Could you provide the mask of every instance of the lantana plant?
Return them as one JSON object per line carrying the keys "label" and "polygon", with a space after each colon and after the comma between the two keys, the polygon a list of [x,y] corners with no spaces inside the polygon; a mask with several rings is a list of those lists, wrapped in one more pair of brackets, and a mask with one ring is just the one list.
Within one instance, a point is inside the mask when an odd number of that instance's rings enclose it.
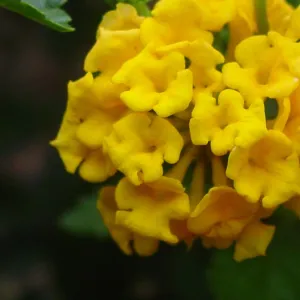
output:
{"label": "lantana plant", "polygon": [[[253,1],[247,0],[158,0],[151,11],[144,5],[142,10],[128,3],[120,3],[104,16],[96,32],[96,41],[83,62],[84,77],[68,83],[68,103],[59,132],[51,143],[58,151],[67,171],[71,173],[78,172],[84,180],[95,183],[104,182],[117,174],[122,176],[116,186],[106,185],[100,189],[97,207],[112,237],[125,254],[136,252],[144,257],[157,252],[160,241],[173,245],[183,242],[190,247],[196,239],[201,239],[205,247],[227,248],[234,244],[234,260],[239,261],[265,254],[275,232],[275,226],[264,222],[282,205],[300,214],[300,43],[300,7],[294,9],[284,0]],[[216,46],[219,33],[228,30],[229,38],[223,53]],[[269,102],[276,106],[276,116],[269,117]]]}

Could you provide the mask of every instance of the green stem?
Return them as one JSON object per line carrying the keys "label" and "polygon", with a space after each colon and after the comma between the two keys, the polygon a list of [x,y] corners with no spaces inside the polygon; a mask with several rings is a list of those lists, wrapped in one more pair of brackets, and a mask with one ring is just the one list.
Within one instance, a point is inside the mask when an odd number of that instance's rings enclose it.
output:
{"label": "green stem", "polygon": [[151,16],[151,12],[146,2],[144,1],[137,1],[134,5],[136,9],[139,14],[139,15],[149,17],[147,16]]}
{"label": "green stem", "polygon": [[261,34],[266,34],[269,30],[269,26],[267,14],[267,0],[254,0],[255,9],[257,25],[258,25],[258,33]]}

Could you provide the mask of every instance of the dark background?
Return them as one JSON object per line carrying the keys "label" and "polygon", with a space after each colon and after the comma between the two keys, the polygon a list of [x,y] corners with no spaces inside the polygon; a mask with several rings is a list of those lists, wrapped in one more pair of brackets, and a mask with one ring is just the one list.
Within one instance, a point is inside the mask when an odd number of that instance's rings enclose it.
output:
{"label": "dark background", "polygon": [[[77,29],[74,33],[61,33],[53,31],[13,13],[0,9],[0,197],[0,300],[92,300],[107,299],[132,300],[300,300],[300,222],[293,214],[282,213],[267,221],[277,226],[275,237],[265,256],[237,264],[232,261],[232,249],[225,251],[206,251],[198,243],[188,252],[184,245],[172,248],[162,244],[159,252],[150,258],[129,257],[123,254],[106,234],[93,202],[97,186],[83,182],[79,177],[67,174],[57,153],[49,144],[58,131],[67,100],[67,82],[82,77],[84,58],[94,42],[96,30],[103,14],[110,8],[104,4],[104,0],[70,0],[65,7],[73,19],[72,25]],[[76,210],[83,203],[92,203]],[[300,0],[290,0],[296,5]]]}
{"label": "dark background", "polygon": [[205,274],[209,253],[197,245],[187,256],[185,247],[171,248],[163,245],[159,253],[150,258],[128,257],[122,254],[109,238],[98,238],[66,232],[57,225],[60,217],[74,206],[82,196],[91,194],[94,187],[84,182],[79,178],[66,173],[56,151],[49,146],[49,141],[55,137],[66,105],[66,85],[68,81],[77,79],[83,75],[83,59],[94,42],[96,28],[104,12],[109,9],[102,1],[84,0],[72,0],[65,7],[73,19],[73,24],[76,29],[75,33],[61,33],[53,31],[14,13],[0,9],[0,123],[0,164],[0,300],[62,300],[125,299],[140,300],[163,299],[210,299]]}

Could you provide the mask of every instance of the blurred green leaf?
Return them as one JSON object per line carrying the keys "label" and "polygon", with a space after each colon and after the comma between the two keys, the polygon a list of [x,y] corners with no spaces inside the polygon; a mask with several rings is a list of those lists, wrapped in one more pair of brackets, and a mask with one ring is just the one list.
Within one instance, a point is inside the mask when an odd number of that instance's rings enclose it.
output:
{"label": "blurred green leaf", "polygon": [[297,6],[300,4],[300,0],[287,0],[287,2],[288,2],[294,6],[296,7]]}
{"label": "blurred green leaf", "polygon": [[103,238],[108,236],[108,231],[103,223],[100,215],[96,207],[97,194],[95,194],[85,197],[80,200],[78,204],[68,211],[60,218],[59,222],[59,226],[65,230],[79,235],[91,235]]}
{"label": "blurred green leaf", "polygon": [[212,290],[215,296],[215,300],[252,300],[256,299],[271,300],[300,300],[300,241],[299,237],[300,231],[299,220],[290,214],[285,212],[283,216],[280,216],[280,220],[277,225],[275,237],[270,246],[267,252],[267,256],[244,261],[240,263],[234,262],[232,258],[234,250],[230,249],[225,251],[216,251],[208,274]]}
{"label": "blurred green leaf", "polygon": [[224,26],[221,31],[214,33],[214,40],[213,44],[214,48],[218,50],[220,52],[225,55],[227,50],[229,38],[229,35],[230,33],[228,24]]}
{"label": "blurred green leaf", "polygon": [[173,255],[170,256],[170,274],[172,281],[172,285],[175,292],[179,299],[190,300],[206,300],[210,299],[210,293],[209,289],[207,285],[206,276],[206,270],[209,260],[210,251],[204,248],[200,240],[196,240],[193,244],[192,248],[188,250],[186,245],[178,245],[173,251]]}
{"label": "blurred green leaf", "polygon": [[265,111],[265,115],[267,120],[274,120],[278,116],[279,106],[277,100],[272,98],[268,98],[264,101]]}
{"label": "blurred green leaf", "polygon": [[0,0],[0,6],[20,14],[39,23],[49,27],[55,30],[63,32],[69,32],[74,31],[74,28],[69,25],[71,18],[61,7],[67,0]]}

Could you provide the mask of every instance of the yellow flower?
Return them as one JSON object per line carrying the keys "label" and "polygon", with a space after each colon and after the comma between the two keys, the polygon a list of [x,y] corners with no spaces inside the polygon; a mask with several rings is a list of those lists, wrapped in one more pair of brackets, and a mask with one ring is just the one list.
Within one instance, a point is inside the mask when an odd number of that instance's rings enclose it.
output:
{"label": "yellow flower", "polygon": [[82,118],[82,120],[78,126],[76,133],[77,139],[84,144],[90,149],[94,149],[94,150],[98,149],[103,145],[103,141],[105,137],[109,135],[112,131],[112,127],[115,122],[118,121],[125,111],[123,107],[114,107],[109,110],[92,110],[89,114]]}
{"label": "yellow flower", "polygon": [[199,39],[192,42],[185,41],[173,44],[166,46],[159,47],[157,50],[158,53],[163,54],[171,53],[174,51],[179,52],[189,59],[190,65],[188,69],[192,71],[193,77],[193,85],[196,92],[203,90],[210,93],[218,91],[223,87],[222,76],[221,72],[216,70],[216,66],[224,62],[224,58],[222,54],[214,48],[211,44],[204,40]]}
{"label": "yellow flower", "polygon": [[275,32],[269,32],[269,38],[271,42],[274,46],[275,48],[279,49],[281,55],[283,60],[287,67],[290,73],[295,77],[295,81],[299,84],[300,70],[300,44],[294,41]]}
{"label": "yellow flower", "polygon": [[154,18],[146,18],[141,27],[141,40],[144,45],[151,43],[159,46],[166,45],[170,45],[176,43],[188,41],[192,42],[199,39],[203,40],[202,39],[211,44],[213,41],[213,37],[212,33],[204,30],[196,23],[182,24],[182,19],[174,19],[173,23],[161,21],[157,18],[153,17]]}
{"label": "yellow flower", "polygon": [[127,4],[122,3],[118,3],[115,10],[107,12],[103,17],[101,22],[99,26],[99,28],[104,28],[110,30],[126,30],[135,29],[139,28],[144,19],[144,17],[139,16],[134,6]]}
{"label": "yellow flower", "polygon": [[257,31],[257,26],[255,18],[255,11],[253,3],[255,1],[243,0],[236,0],[236,14],[232,20],[229,24],[230,35],[229,36],[229,42],[227,52],[227,59],[230,61],[234,60],[234,52],[237,45],[243,40],[251,36],[255,32]]}
{"label": "yellow flower", "polygon": [[90,89],[89,95],[85,96],[89,98],[89,102],[94,106],[103,109],[109,109],[116,108],[117,110],[125,106],[120,98],[120,93],[126,90],[126,87],[122,85],[113,83],[112,80],[112,74],[109,72],[105,72],[98,75],[94,80],[93,84]]}
{"label": "yellow flower", "polygon": [[288,97],[284,97],[286,98],[276,99],[275,99],[277,103],[278,107],[278,112],[276,118],[273,120],[268,120],[267,123],[267,128],[276,130],[283,131],[289,118],[290,114],[291,107],[290,100]]}
{"label": "yellow flower", "polygon": [[272,239],[274,235],[275,231],[275,227],[271,225],[267,225],[257,221],[250,224],[244,229],[235,246],[234,259],[239,262],[247,259],[266,255],[266,250]]}
{"label": "yellow flower", "polygon": [[84,68],[86,72],[95,72],[99,71],[104,72],[109,72],[111,76],[125,61],[134,56],[142,49],[142,45],[140,41],[140,26],[145,18],[138,16],[136,9],[131,5],[122,3],[118,3],[116,10],[110,11],[104,15],[97,31],[96,42],[87,55],[84,64]]}
{"label": "yellow flower", "polygon": [[203,198],[191,214],[188,220],[188,229],[192,232],[204,238],[204,245],[209,246],[209,245],[220,248],[226,248],[237,239],[245,227],[252,219],[259,209],[259,205],[257,204],[247,202],[244,197],[238,194],[233,188],[223,186],[212,188]]}
{"label": "yellow flower", "polygon": [[183,55],[177,52],[173,52],[162,57],[151,51],[151,47],[148,47],[134,58],[124,63],[120,70],[113,77],[114,82],[120,84],[125,84],[129,90],[121,93],[121,98],[126,105],[131,109],[135,111],[149,111],[153,109],[159,116],[166,117],[186,109],[189,105],[192,99],[193,87],[193,79],[191,70],[185,70],[185,60]]}
{"label": "yellow flower", "polygon": [[95,44],[87,55],[84,64],[84,70],[88,72],[98,72],[96,71],[114,73],[121,67],[124,62],[138,54],[142,49],[142,45],[140,39],[140,29],[120,30],[115,31],[106,29],[101,27],[99,29],[99,34]]}
{"label": "yellow flower", "polygon": [[[68,86],[68,103],[61,127],[55,140],[51,142],[51,145],[57,148],[68,172],[73,173],[79,168],[79,173],[85,180],[93,182],[104,181],[115,173],[116,169],[107,154],[103,153],[102,146],[104,137],[112,132],[112,124],[116,121],[126,112],[126,108],[119,105],[109,108],[101,109],[101,100],[98,102],[93,93],[98,80],[94,80],[92,74],[87,73],[84,77],[74,82],[70,82]],[[105,99],[104,103],[104,107],[108,105],[109,99]],[[113,102],[116,99],[112,98]]]}
{"label": "yellow flower", "polygon": [[237,147],[233,149],[229,156],[227,171],[227,176],[234,181],[234,186],[238,193],[246,197],[248,201],[255,203],[262,199],[262,203],[265,208],[272,208],[289,200],[299,189],[299,160],[291,141],[280,131],[270,130],[267,135],[253,145],[248,149]]}
{"label": "yellow flower", "polygon": [[295,118],[300,116],[300,84],[298,87],[289,98],[290,102],[290,115],[289,113],[290,118]]}
{"label": "yellow flower", "polygon": [[196,26],[204,30],[215,31],[221,30],[224,25],[232,19],[235,12],[235,5],[234,0],[212,0],[208,1],[202,0],[160,0],[153,10],[153,16],[160,21],[166,22],[172,25],[177,25],[176,28],[185,27],[188,32],[189,27]]}
{"label": "yellow flower", "polygon": [[262,211],[258,203],[248,203],[245,198],[237,193],[233,188],[221,186],[212,188],[199,203],[188,220],[188,229],[195,234],[200,236],[203,242],[204,246],[208,248],[213,247],[220,249],[228,248],[234,242],[236,242],[235,246],[234,259],[240,261],[258,256],[265,255],[266,250],[274,235],[275,227],[270,225],[266,225],[260,222],[259,218],[268,216],[269,213]]}
{"label": "yellow flower", "polygon": [[281,34],[285,34],[288,25],[293,12],[293,7],[289,4],[288,4],[286,0],[267,0],[267,12],[270,29],[270,30],[278,32]]}
{"label": "yellow flower", "polygon": [[[68,172],[78,172],[83,179],[92,182],[103,182],[118,171],[124,175],[115,188],[107,186],[100,191],[97,207],[112,237],[123,252],[129,255],[135,253],[148,257],[157,251],[161,240],[172,245],[184,241],[189,247],[199,237],[205,247],[226,248],[234,244],[234,260],[239,261],[265,254],[276,227],[262,223],[282,204],[300,215],[300,163],[300,79],[299,8],[294,10],[285,0],[265,0],[270,30],[266,35],[256,35],[258,30],[254,0],[158,0],[150,17],[140,17],[133,6],[122,3],[104,16],[98,28],[95,43],[87,55],[84,63],[85,77],[68,84],[68,103],[59,132],[52,144],[57,150]],[[220,67],[225,61],[224,56],[215,47],[223,48],[223,30],[228,23],[230,32],[227,61],[220,72]],[[278,116],[266,119],[271,99],[277,102]],[[214,42],[214,33],[222,39]],[[213,187],[206,192],[211,183]]]}
{"label": "yellow flower", "polygon": [[297,41],[300,37],[300,26],[299,22],[300,14],[300,6],[298,6],[293,12],[290,19],[285,35],[295,41]]}
{"label": "yellow flower", "polygon": [[[101,191],[99,195],[97,203],[97,207],[102,217],[104,223],[108,229],[111,235],[114,240],[118,245],[122,251],[128,255],[130,255],[133,253],[132,248],[141,256],[147,256],[151,255],[157,251],[159,244],[159,240],[148,237],[142,236],[136,233],[121,225],[116,224],[116,214],[119,209],[116,202],[115,197],[115,187],[104,187]],[[133,241],[133,244],[131,248],[131,241]]]}
{"label": "yellow flower", "polygon": [[246,148],[253,144],[267,133],[265,122],[264,105],[262,100],[260,99],[252,103],[248,109],[244,108],[245,102],[242,96],[237,92],[229,89],[221,92],[217,100],[213,97],[204,93],[199,94],[195,100],[196,104],[192,114],[192,118],[190,122],[190,129],[192,142],[196,145],[206,145],[211,141],[211,148],[213,153],[219,156],[224,155],[235,146]]}
{"label": "yellow flower", "polygon": [[284,129],[284,132],[288,138],[292,141],[296,151],[299,156],[300,156],[300,116],[297,117],[289,119]]}
{"label": "yellow flower", "polygon": [[[257,27],[256,16],[255,12],[254,1],[244,0],[235,0],[236,6],[236,13],[233,19],[229,24],[230,34],[229,43],[227,53],[227,57],[230,61],[234,60],[234,52],[238,44],[243,40],[253,35],[257,32],[258,28]],[[284,35],[289,23],[291,15],[293,11],[292,7],[283,0],[267,0],[267,14],[270,30],[276,31]]]}
{"label": "yellow flower", "polygon": [[278,129],[282,131],[283,131],[288,138],[292,141],[295,149],[299,156],[300,156],[300,100],[300,85],[291,96],[287,99],[287,103],[284,107],[280,107],[279,112],[278,120],[280,121],[282,118],[282,126]]}
{"label": "yellow flower", "polygon": [[291,96],[283,99],[277,99],[278,105],[278,114],[275,120],[269,121],[269,125],[268,128],[270,128],[281,131],[291,140],[296,151],[299,157],[300,155],[300,100],[300,85],[292,94]]}
{"label": "yellow flower", "polygon": [[127,176],[133,184],[139,185],[144,182],[150,182],[159,179],[163,174],[163,169],[162,165],[164,161],[173,164],[177,162],[184,144],[183,139],[174,126],[168,121],[157,116],[145,113],[131,113],[113,125],[113,131],[110,136],[105,138],[105,148],[112,160],[115,166]]}
{"label": "yellow flower", "polygon": [[207,2],[208,1],[188,0],[184,1],[178,0],[164,0],[157,3],[152,13],[154,18],[146,18],[141,27],[141,38],[144,44],[147,44],[151,42],[161,45],[168,45],[184,41],[192,42],[196,40],[202,39],[211,44],[213,40],[213,35],[209,31],[219,31],[233,16],[235,7],[233,0],[215,0]]}
{"label": "yellow flower", "polygon": [[233,89],[239,90],[249,103],[258,97],[281,98],[287,97],[295,90],[299,83],[299,74],[297,57],[299,49],[299,45],[275,32],[269,32],[268,36],[254,36],[246,39],[238,45],[235,52],[236,62],[229,63],[224,65],[223,70],[224,81],[227,86]]}
{"label": "yellow flower", "polygon": [[123,178],[119,183],[116,190],[116,201],[119,209],[116,213],[116,224],[123,226],[138,234],[167,242],[173,244],[179,242],[178,237],[171,231],[170,224],[170,220],[185,220],[189,214],[189,200],[188,195],[184,193],[184,189],[180,181],[163,176],[158,180],[154,182],[142,184],[138,186],[132,184],[127,178]]}
{"label": "yellow flower", "polygon": [[[108,156],[103,152],[102,148],[97,150],[89,151],[82,159],[82,161],[79,167],[79,175],[85,180],[91,182],[103,182],[116,173],[116,169]],[[61,151],[62,154],[62,150]]]}

